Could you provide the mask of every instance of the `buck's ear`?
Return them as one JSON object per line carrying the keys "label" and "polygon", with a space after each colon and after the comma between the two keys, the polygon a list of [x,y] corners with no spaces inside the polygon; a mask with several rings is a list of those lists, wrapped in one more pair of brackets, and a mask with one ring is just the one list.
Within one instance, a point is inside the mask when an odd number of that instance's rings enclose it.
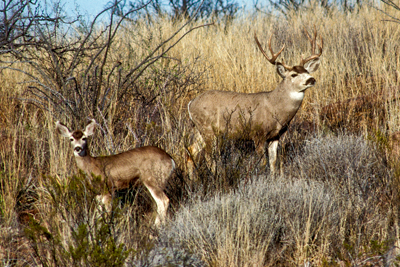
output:
{"label": "buck's ear", "polygon": [[57,131],[64,137],[70,137],[71,133],[69,129],[64,125],[58,121],[57,120],[56,127]]}
{"label": "buck's ear", "polygon": [[285,74],[287,70],[286,69],[280,62],[277,62],[276,65],[276,70],[279,75],[283,78],[287,77],[286,76]]}
{"label": "buck's ear", "polygon": [[91,121],[86,127],[84,131],[84,133],[86,136],[90,136],[94,134],[94,130],[95,130],[97,124],[95,120],[93,118]]}
{"label": "buck's ear", "polygon": [[314,72],[319,68],[320,64],[320,62],[321,62],[319,58],[315,58],[315,59],[309,61],[305,64],[304,68],[310,73]]}

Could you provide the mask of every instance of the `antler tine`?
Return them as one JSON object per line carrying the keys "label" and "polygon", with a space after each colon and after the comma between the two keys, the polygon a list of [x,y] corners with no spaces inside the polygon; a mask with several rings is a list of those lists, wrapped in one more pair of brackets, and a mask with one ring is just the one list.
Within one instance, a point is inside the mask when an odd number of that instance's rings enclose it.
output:
{"label": "antler tine", "polygon": [[315,54],[315,46],[317,33],[315,25],[314,26],[314,37],[312,38],[309,33],[305,27],[306,26],[303,26],[304,32],[305,30],[306,35],[310,42],[312,46],[312,54]]}
{"label": "antler tine", "polygon": [[264,56],[271,64],[275,64],[275,61],[272,61],[273,58],[270,59],[267,54],[262,47],[259,41],[255,32],[254,33],[254,37],[257,45]]}
{"label": "antler tine", "polygon": [[[272,49],[271,41],[272,39],[272,35],[270,36],[268,44],[269,49],[272,55],[272,56],[270,59],[267,54],[262,47],[256,35],[256,33],[254,33],[254,37],[257,45],[264,56],[271,64],[275,65],[276,61],[276,60],[280,54],[281,54],[285,47],[285,44],[284,44],[279,52],[275,54],[274,53]],[[291,67],[284,65],[285,68],[289,68],[290,69]]]}
{"label": "antler tine", "polygon": [[272,49],[271,41],[272,39],[272,35],[271,35],[268,42],[268,46],[272,56],[271,60],[272,62],[270,63],[275,64],[275,62],[279,55],[281,54],[285,47],[285,43],[282,47],[280,51],[276,54],[275,55]]}
{"label": "antler tine", "polygon": [[[321,44],[319,44],[316,42],[317,38],[317,32],[315,24],[314,27],[314,34],[312,38],[304,26],[304,29],[307,37],[311,43],[312,48],[311,46],[312,55],[309,57],[305,59],[301,58],[300,65],[300,66],[304,66],[304,64],[311,60],[315,59],[321,56],[323,49],[323,40],[321,36],[320,35],[320,40]],[[318,45],[319,49],[319,53],[317,55],[315,51],[316,45]]]}

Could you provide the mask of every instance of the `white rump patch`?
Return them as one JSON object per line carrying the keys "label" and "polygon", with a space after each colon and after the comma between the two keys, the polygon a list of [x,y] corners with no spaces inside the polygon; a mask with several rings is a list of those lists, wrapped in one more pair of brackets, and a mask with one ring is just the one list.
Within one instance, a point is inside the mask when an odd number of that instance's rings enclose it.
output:
{"label": "white rump patch", "polygon": [[[175,170],[176,166],[175,162],[171,157],[172,165],[172,171]],[[171,171],[171,173],[172,173],[172,172]]]}
{"label": "white rump patch", "polygon": [[304,92],[291,92],[290,94],[290,98],[294,100],[303,100],[304,96]]}
{"label": "white rump patch", "polygon": [[190,119],[193,121],[192,116],[190,110],[190,105],[192,101],[192,100],[188,103],[188,107],[187,105],[188,109],[188,111]]}

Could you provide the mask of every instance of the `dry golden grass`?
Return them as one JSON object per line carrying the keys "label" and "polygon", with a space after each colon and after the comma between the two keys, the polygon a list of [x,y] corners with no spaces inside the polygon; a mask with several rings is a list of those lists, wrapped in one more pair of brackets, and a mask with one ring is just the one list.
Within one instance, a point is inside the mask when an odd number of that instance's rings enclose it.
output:
{"label": "dry golden grass", "polygon": [[[266,47],[269,36],[273,34],[273,48],[278,49],[285,42],[286,48],[282,57],[288,64],[298,64],[301,55],[307,56],[310,52],[309,42],[304,34],[303,27],[311,31],[315,25],[319,33],[324,39],[324,51],[322,57],[322,65],[316,74],[317,86],[308,90],[300,116],[318,120],[318,113],[322,107],[331,103],[359,96],[368,95],[383,91],[383,96],[388,96],[398,100],[381,103],[389,113],[387,118],[389,131],[394,132],[399,129],[400,120],[399,116],[398,63],[400,31],[397,24],[384,21],[387,17],[371,7],[368,6],[351,14],[344,14],[338,11],[333,11],[327,14],[317,8],[311,12],[304,12],[300,14],[293,14],[287,23],[282,21],[275,17],[245,17],[237,20],[227,28],[223,25],[212,26],[200,29],[190,34],[183,39],[170,54],[171,57],[184,61],[191,61],[197,56],[201,56],[201,63],[197,65],[199,69],[207,68],[204,90],[216,89],[243,92],[255,92],[273,90],[280,80],[275,70],[263,57],[256,46],[253,37],[255,31],[258,35],[260,40]],[[161,33],[167,37],[178,25],[163,21]],[[132,39],[127,42],[133,44],[135,35],[129,35]],[[142,29],[141,34],[150,34]],[[293,27],[287,27],[283,25],[293,25]]]}
{"label": "dry golden grass", "polygon": [[[315,25],[324,42],[321,66],[315,74],[317,85],[308,90],[301,109],[296,116],[296,122],[312,122],[318,135],[341,132],[360,134],[381,144],[386,142],[391,134],[400,130],[400,90],[399,85],[400,25],[383,21],[387,16],[368,6],[348,15],[334,10],[327,14],[318,9],[291,15],[287,21],[282,18],[244,15],[234,20],[231,25],[217,25],[201,28],[189,34],[155,65],[159,71],[181,64],[200,76],[201,83],[188,87],[178,98],[171,92],[162,92],[155,105],[143,106],[132,100],[130,109],[114,108],[115,114],[101,124],[109,127],[108,136],[99,130],[93,138],[91,148],[94,155],[115,153],[146,144],[158,145],[171,154],[183,172],[179,172],[177,180],[169,187],[173,204],[171,210],[176,213],[176,224],[193,205],[207,209],[210,201],[202,203],[202,197],[209,199],[221,192],[220,187],[193,183],[185,175],[185,150],[194,128],[188,119],[186,104],[200,91],[215,89],[242,92],[272,91],[280,81],[274,67],[263,58],[253,39],[254,31],[265,47],[272,33],[274,50],[286,43],[282,58],[289,64],[298,64],[301,55],[310,55],[309,43],[303,32],[303,27],[311,31]],[[214,218],[223,226],[230,226],[211,249],[203,248],[197,255],[192,240],[186,240],[191,246],[177,249],[176,259],[199,263],[203,261],[212,266],[246,266],[272,265],[276,264],[297,266],[312,260],[316,265],[345,263],[352,264],[388,252],[399,239],[398,211],[400,206],[398,194],[398,170],[382,163],[390,174],[383,184],[386,191],[374,190],[368,201],[373,207],[363,207],[362,201],[347,209],[344,200],[359,197],[357,192],[345,196],[338,190],[329,195],[324,187],[333,185],[312,177],[311,190],[306,180],[312,175],[292,171],[287,175],[299,189],[298,200],[304,201],[298,215],[293,215],[286,197],[291,188],[283,180],[269,181],[267,186],[284,188],[275,196],[277,203],[281,202],[287,231],[295,234],[293,239],[279,236],[279,224],[253,236],[247,235],[254,222],[238,216],[236,221],[229,217],[244,208],[237,203],[221,206],[235,209],[221,214],[226,217]],[[61,242],[57,245],[61,250],[74,242],[71,231],[84,221],[89,225],[100,227],[93,210],[81,208],[79,216],[65,206],[58,207],[51,198],[50,189],[61,184],[66,195],[65,202],[72,207],[67,179],[77,172],[69,144],[55,133],[55,121],[61,119],[20,100],[26,91],[25,76],[9,70],[3,70],[0,91],[0,212],[1,229],[23,229],[30,217],[44,224]],[[126,25],[114,43],[111,59],[122,63],[122,68],[133,66],[163,39],[171,35],[181,24],[159,18],[154,24],[138,23],[134,25]],[[114,223],[112,235],[117,243],[139,251],[130,255],[127,265],[139,264],[134,255],[142,257],[141,265],[152,265],[143,258],[153,246],[162,250],[164,243],[157,244],[157,232],[141,214],[145,208],[137,208],[126,205],[121,213],[133,216],[118,215],[121,221]],[[51,242],[40,236],[40,252],[35,252],[32,239],[25,239],[21,230],[16,235],[25,249],[15,256],[15,244],[8,245],[7,241],[14,232],[9,231],[0,237],[2,264],[15,263],[19,266],[39,264],[37,254],[45,257]],[[282,168],[291,163],[293,150],[297,156],[294,160],[300,161],[306,136],[290,130],[282,144],[283,150]],[[337,114],[328,118],[322,111],[326,105],[362,96],[376,96],[368,112],[353,105],[338,108]],[[226,163],[226,168],[236,170],[230,177],[251,179],[252,174],[266,174],[247,162],[257,162],[251,155],[235,158],[237,165]],[[315,200],[321,216],[313,218],[307,204]],[[197,220],[192,223],[203,225],[210,222],[201,214],[190,214]],[[191,201],[181,210],[189,191],[196,191],[192,194],[199,198],[198,202]],[[366,181],[382,173],[373,169],[365,169]],[[297,216],[306,224],[302,226],[287,222]],[[206,173],[202,181],[212,184],[214,177]],[[222,200],[236,199],[234,193],[220,196]],[[342,115],[349,112],[358,118],[356,124],[351,117]],[[219,210],[213,206],[207,210],[217,212],[211,216],[218,216]],[[259,239],[257,245],[253,247],[250,237]],[[226,171],[221,174],[220,181],[228,179]],[[163,232],[163,236],[174,236],[174,232]],[[242,223],[243,228],[235,228],[231,236],[229,231]],[[232,243],[224,242],[229,237],[233,237]],[[390,215],[380,220],[379,215],[386,214]],[[356,239],[361,233],[365,234],[365,238]],[[47,265],[56,265],[48,258]],[[370,242],[377,242],[378,248],[372,246]],[[281,255],[288,256],[287,260],[280,259]],[[132,202],[140,207],[140,200]],[[258,210],[251,215],[256,219]],[[331,142],[322,137],[321,142]],[[45,222],[54,223],[50,228]],[[292,148],[285,149],[289,142]],[[80,215],[88,217],[82,221]],[[335,200],[329,204],[329,197]],[[352,218],[361,215],[366,218]],[[58,255],[65,262],[72,263]],[[111,138],[113,145],[106,139]],[[318,153],[313,150],[308,154]]]}

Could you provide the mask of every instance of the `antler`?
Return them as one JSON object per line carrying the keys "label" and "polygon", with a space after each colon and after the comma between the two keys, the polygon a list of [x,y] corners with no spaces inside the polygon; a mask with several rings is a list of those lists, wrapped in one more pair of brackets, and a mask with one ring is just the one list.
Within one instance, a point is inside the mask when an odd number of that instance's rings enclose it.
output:
{"label": "antler", "polygon": [[[276,61],[276,60],[280,54],[281,54],[285,47],[285,44],[284,44],[279,52],[275,54],[274,53],[272,49],[271,43],[272,35],[271,36],[269,39],[268,46],[272,56],[270,59],[267,54],[262,47],[256,35],[256,33],[254,33],[254,37],[257,45],[264,56],[271,64],[275,65]],[[291,70],[292,68],[292,67],[285,65],[282,61],[281,63],[286,69]]]}
{"label": "antler", "polygon": [[[305,59],[301,58],[300,65],[304,67],[304,64],[311,60],[318,58],[321,56],[323,49],[323,40],[321,36],[320,35],[320,39],[321,45],[320,45],[316,43],[317,35],[317,31],[315,25],[314,26],[314,35],[312,39],[310,35],[308,32],[304,26],[304,28],[305,34],[306,32],[307,37],[311,43],[312,47],[312,55],[309,57]],[[319,48],[319,54],[317,54],[316,55],[315,50],[317,44]]]}

